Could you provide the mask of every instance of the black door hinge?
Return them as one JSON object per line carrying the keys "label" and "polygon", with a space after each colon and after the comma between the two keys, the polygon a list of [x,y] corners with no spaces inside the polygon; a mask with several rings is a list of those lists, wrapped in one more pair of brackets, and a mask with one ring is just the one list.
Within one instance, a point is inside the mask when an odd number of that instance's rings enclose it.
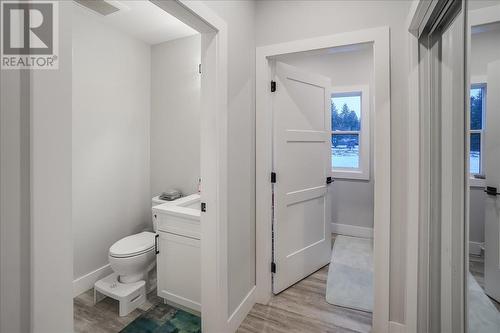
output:
{"label": "black door hinge", "polygon": [[276,81],[272,80],[274,81],[271,81],[271,92],[275,92],[276,90]]}
{"label": "black door hinge", "polygon": [[276,264],[277,263],[273,262],[271,264],[271,271],[272,273],[276,273]]}
{"label": "black door hinge", "polygon": [[332,177],[327,177],[326,180],[326,184],[330,184],[334,181]]}
{"label": "black door hinge", "polygon": [[198,67],[199,74],[203,73],[202,72],[202,66],[200,63]]}
{"label": "black door hinge", "polygon": [[276,183],[276,174],[275,172],[271,172],[271,183]]}
{"label": "black door hinge", "polygon": [[205,202],[201,202],[201,210],[202,212],[206,212],[206,203]]}

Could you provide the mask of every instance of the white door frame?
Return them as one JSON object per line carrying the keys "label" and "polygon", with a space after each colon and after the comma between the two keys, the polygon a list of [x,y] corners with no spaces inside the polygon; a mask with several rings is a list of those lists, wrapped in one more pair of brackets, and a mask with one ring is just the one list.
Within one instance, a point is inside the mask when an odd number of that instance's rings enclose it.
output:
{"label": "white door frame", "polygon": [[227,238],[227,135],[227,88],[228,66],[227,60],[228,48],[227,41],[228,31],[226,22],[202,2],[181,0],[169,1],[149,0],[164,10],[201,33],[201,62],[202,66],[201,87],[201,105],[204,106],[201,113],[201,172],[202,184],[201,201],[206,203],[207,211],[201,214],[201,288],[201,303],[202,331],[207,332],[228,332]]}
{"label": "white door frame", "polygon": [[[31,190],[31,252],[38,254],[31,259],[31,299],[36,301],[31,304],[31,329],[35,331],[71,331],[73,324],[71,280],[73,266],[71,229],[67,222],[68,213],[57,207],[71,207],[71,171],[71,148],[67,144],[71,142],[71,114],[66,111],[71,109],[71,2],[59,3],[62,14],[60,24],[61,63],[59,71],[30,71],[30,82],[29,91],[23,91],[23,96],[29,96],[32,106],[30,133],[32,140],[36,139],[37,144],[31,147],[31,184],[37,184],[36,188]],[[203,73],[201,81],[203,111],[201,115],[201,128],[202,160],[201,175],[203,179],[202,201],[207,204],[207,212],[202,214],[201,240],[202,282],[201,292],[202,306],[202,331],[209,333],[229,332],[228,309],[227,255],[227,124],[228,30],[226,22],[202,2],[181,0],[169,1],[151,0],[158,6],[201,33],[201,54]],[[47,196],[46,190],[51,187],[61,193]],[[53,266],[61,272],[55,280]],[[58,230],[57,242],[53,241],[54,230]],[[53,310],[61,308],[68,310],[63,313]],[[53,302],[47,307],[47,298]],[[53,319],[56,313],[62,318]]]}
{"label": "white door frame", "polygon": [[373,173],[375,181],[374,190],[374,295],[373,332],[388,332],[389,327],[390,227],[391,164],[390,137],[390,30],[388,26],[368,29],[259,47],[256,51],[256,302],[267,304],[272,296],[271,275],[271,264],[272,260],[271,247],[271,186],[270,177],[272,170],[272,107],[269,86],[272,76],[272,71],[269,59],[279,55],[363,43],[373,43],[374,65],[374,115],[374,158]]}

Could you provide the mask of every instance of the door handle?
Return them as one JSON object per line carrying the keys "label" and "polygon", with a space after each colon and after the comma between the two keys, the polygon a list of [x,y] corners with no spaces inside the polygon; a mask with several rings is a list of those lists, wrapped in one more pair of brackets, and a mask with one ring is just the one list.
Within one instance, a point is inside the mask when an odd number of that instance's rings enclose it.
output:
{"label": "door handle", "polygon": [[155,254],[159,254],[158,243],[159,234],[156,234],[155,237]]}
{"label": "door handle", "polygon": [[483,191],[489,195],[496,196],[496,195],[500,195],[500,193],[497,192],[497,188],[495,187],[487,186],[485,190]]}
{"label": "door handle", "polygon": [[326,183],[327,185],[332,183],[334,181],[332,177],[327,177],[326,179]]}

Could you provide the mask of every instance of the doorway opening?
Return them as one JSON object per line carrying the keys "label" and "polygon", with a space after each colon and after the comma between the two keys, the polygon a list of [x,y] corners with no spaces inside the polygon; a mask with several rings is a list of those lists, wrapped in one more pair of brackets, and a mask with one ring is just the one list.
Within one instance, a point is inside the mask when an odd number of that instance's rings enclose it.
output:
{"label": "doorway opening", "polygon": [[[216,241],[226,239],[227,135],[226,131],[227,103],[227,31],[225,23],[202,3],[185,4],[177,1],[112,2],[115,10],[103,9],[91,1],[71,2],[73,18],[73,221],[79,225],[75,230],[75,278],[73,282],[75,301],[75,331],[101,330],[116,331],[124,329],[132,330],[144,311],[173,315],[164,325],[170,325],[181,317],[207,331],[225,331],[227,324],[227,287],[225,266],[226,260],[225,245]],[[101,323],[84,319],[94,308],[95,319],[101,319]],[[96,55],[96,45],[100,46],[106,56]],[[101,301],[105,297],[118,301]],[[181,198],[167,203],[181,194]]]}
{"label": "doorway opening", "polygon": [[[308,279],[324,279],[322,301],[327,307],[331,304],[368,312],[373,309],[373,323],[370,315],[364,318],[364,324],[382,331],[388,329],[388,302],[389,254],[390,196],[390,144],[389,59],[388,28],[379,28],[257,48],[257,302],[267,304],[303,285],[309,283]],[[353,284],[347,289],[360,291],[359,295],[341,292],[343,282]],[[353,268],[354,257],[368,265]],[[333,254],[331,249],[332,231],[334,239]],[[358,278],[350,274],[361,271]]]}
{"label": "doorway opening", "polygon": [[468,332],[484,332],[500,330],[500,281],[499,256],[500,238],[497,189],[500,185],[500,171],[498,167],[499,156],[497,148],[500,141],[498,126],[500,114],[500,101],[494,92],[500,90],[500,5],[482,7],[475,4],[469,4],[468,13],[470,28],[466,37],[470,50],[470,58],[468,62],[468,76],[465,81],[469,83],[469,101],[466,113],[469,119],[469,125],[465,132],[466,138],[469,142],[468,156],[464,154],[468,162],[468,182],[465,189],[468,194],[468,229],[465,247],[469,249],[465,254],[468,271],[467,276],[466,318]]}

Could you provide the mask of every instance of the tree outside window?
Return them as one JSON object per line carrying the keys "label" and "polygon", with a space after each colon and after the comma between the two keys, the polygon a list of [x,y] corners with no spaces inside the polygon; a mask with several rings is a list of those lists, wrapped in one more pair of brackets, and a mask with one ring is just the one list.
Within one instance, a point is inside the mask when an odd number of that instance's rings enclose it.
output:
{"label": "tree outside window", "polygon": [[473,175],[482,173],[482,149],[483,137],[486,96],[486,84],[475,84],[471,86],[470,95],[470,173]]}
{"label": "tree outside window", "polygon": [[361,95],[358,91],[357,93],[337,95],[333,94],[331,99],[332,127],[332,168],[349,168],[358,169],[360,164],[359,145],[361,126]]}

